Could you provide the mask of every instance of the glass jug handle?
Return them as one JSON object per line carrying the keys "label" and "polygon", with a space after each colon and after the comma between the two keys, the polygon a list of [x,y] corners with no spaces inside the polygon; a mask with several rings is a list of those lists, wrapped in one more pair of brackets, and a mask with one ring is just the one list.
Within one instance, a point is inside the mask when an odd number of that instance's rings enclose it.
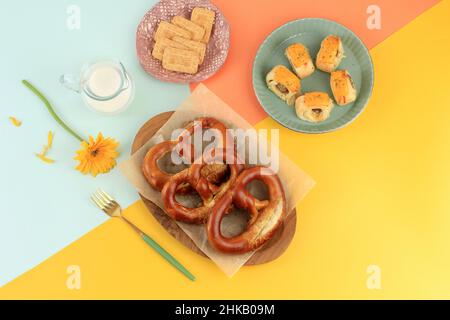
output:
{"label": "glass jug handle", "polygon": [[124,81],[122,89],[121,88],[120,92],[124,91],[130,87],[130,80],[127,71],[124,66],[121,62],[119,62],[122,69],[122,72],[124,76]]}
{"label": "glass jug handle", "polygon": [[74,75],[70,74],[63,74],[65,75],[61,75],[59,79],[60,83],[66,88],[76,92],[79,93],[81,92],[80,85],[80,78]]}

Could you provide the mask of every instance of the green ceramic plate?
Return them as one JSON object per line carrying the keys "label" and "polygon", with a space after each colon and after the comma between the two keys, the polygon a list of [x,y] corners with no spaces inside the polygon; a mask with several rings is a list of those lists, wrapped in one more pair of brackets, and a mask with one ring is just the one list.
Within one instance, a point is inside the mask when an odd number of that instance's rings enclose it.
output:
{"label": "green ceramic plate", "polygon": [[[289,22],[273,31],[265,40],[260,47],[256,55],[253,66],[253,86],[257,97],[261,105],[270,116],[284,126],[293,130],[306,133],[323,133],[339,129],[353,121],[364,109],[371,95],[374,79],[372,60],[367,49],[360,39],[349,29],[336,22],[324,19],[314,18],[308,18]],[[341,37],[345,51],[345,57],[337,69],[347,69],[351,75],[358,92],[358,96],[355,102],[343,107],[335,105],[329,118],[321,123],[311,123],[300,119],[296,116],[295,108],[287,105],[268,89],[265,82],[265,76],[275,65],[282,64],[291,68],[287,59],[284,54],[284,49],[294,42],[301,42],[309,49],[311,56],[314,61],[323,39],[331,33]],[[302,92],[315,91],[324,91],[333,97],[329,83],[329,74],[316,69],[312,75],[302,80]]]}

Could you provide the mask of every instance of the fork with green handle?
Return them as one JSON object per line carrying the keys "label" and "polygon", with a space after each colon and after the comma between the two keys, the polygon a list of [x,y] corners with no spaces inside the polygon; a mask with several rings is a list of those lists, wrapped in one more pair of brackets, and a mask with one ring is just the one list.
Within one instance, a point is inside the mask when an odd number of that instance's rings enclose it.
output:
{"label": "fork with green handle", "polygon": [[120,205],[109,195],[103,190],[99,189],[91,196],[92,201],[103,211],[111,217],[116,218],[120,218],[133,228],[149,246],[153,248],[157,252],[165,259],[176,268],[192,281],[195,281],[195,276],[192,274],[179,262],[170,254],[155,241],[141,230],[125,217],[122,214],[122,210]]}

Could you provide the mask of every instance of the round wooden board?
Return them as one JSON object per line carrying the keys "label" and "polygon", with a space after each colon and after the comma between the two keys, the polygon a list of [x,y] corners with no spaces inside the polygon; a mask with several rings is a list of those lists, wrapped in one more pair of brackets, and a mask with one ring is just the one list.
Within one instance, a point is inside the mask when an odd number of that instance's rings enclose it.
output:
{"label": "round wooden board", "polygon": [[[295,233],[296,227],[296,210],[294,209],[288,216],[281,227],[272,239],[254,254],[246,263],[246,265],[254,265],[266,263],[276,259],[287,249]],[[143,202],[159,223],[175,238],[193,251],[205,257],[205,255],[171,218],[166,215],[163,210],[141,195]],[[167,121],[174,111],[159,114],[152,118],[143,125],[138,132],[133,142],[131,152],[132,154],[144,145]]]}

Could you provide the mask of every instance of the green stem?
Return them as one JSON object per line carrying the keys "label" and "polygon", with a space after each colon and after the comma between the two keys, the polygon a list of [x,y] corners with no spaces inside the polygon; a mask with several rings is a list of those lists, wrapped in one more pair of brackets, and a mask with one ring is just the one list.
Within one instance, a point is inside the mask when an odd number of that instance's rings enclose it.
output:
{"label": "green stem", "polygon": [[69,133],[73,136],[80,141],[84,141],[85,140],[76,133],[61,120],[54,110],[52,106],[45,96],[36,88],[29,82],[26,80],[22,80],[22,83],[34,93],[45,105],[49,112],[52,116],[58,123],[61,126]]}

